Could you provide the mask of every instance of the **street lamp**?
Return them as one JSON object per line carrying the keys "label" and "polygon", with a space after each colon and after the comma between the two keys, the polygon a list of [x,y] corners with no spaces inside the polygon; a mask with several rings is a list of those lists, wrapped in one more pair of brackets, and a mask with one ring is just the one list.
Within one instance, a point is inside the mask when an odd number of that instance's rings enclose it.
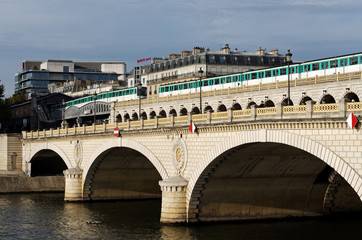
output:
{"label": "street lamp", "polygon": [[137,85],[138,92],[139,102],[139,121],[141,118],[141,91],[142,85],[143,84],[139,83]]}
{"label": "street lamp", "polygon": [[288,73],[288,100],[287,104],[288,106],[291,105],[290,102],[290,68],[289,70],[290,65],[292,62],[292,54],[288,48],[288,51],[286,55],[286,60],[288,68],[287,67]]}
{"label": "street lamp", "polygon": [[65,101],[66,100],[62,99],[62,108],[63,106],[62,113],[62,121],[61,128],[64,128],[65,124]]}
{"label": "street lamp", "polygon": [[95,93],[93,94],[94,102],[94,110],[93,108],[94,116],[94,126],[96,123],[96,106],[97,94]]}
{"label": "street lamp", "polygon": [[202,94],[201,87],[202,83],[201,79],[202,81],[202,77],[203,71],[201,67],[200,68],[198,71],[198,72],[200,76],[199,86],[200,88],[200,114],[202,114]]}

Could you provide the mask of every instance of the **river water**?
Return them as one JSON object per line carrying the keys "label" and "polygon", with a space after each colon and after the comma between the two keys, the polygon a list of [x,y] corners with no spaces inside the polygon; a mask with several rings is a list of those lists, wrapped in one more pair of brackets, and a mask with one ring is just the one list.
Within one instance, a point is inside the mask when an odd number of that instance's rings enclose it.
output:
{"label": "river water", "polygon": [[228,223],[187,225],[168,225],[159,223],[161,202],[157,200],[141,201],[121,201],[103,202],[69,203],[63,201],[63,194],[1,194],[0,199],[0,239],[160,239],[164,240],[173,239],[190,239],[194,240],[205,239],[211,240],[222,239],[238,239],[255,240],[266,239],[270,240],[281,239],[306,240],[317,239],[337,239],[341,240],[354,239],[362,239],[362,213],[358,214],[324,218],[283,220],[273,221]]}

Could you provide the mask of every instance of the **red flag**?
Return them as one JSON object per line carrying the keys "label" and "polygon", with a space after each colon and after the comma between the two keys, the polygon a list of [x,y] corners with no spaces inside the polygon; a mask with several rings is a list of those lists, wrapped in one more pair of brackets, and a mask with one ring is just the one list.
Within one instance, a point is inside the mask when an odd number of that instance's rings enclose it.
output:
{"label": "red flag", "polygon": [[151,60],[151,58],[146,58],[146,62],[147,61]]}
{"label": "red flag", "polygon": [[350,113],[350,114],[346,121],[351,129],[353,129],[356,125],[358,123],[358,119],[355,117],[353,113]]}
{"label": "red flag", "polygon": [[192,122],[189,128],[189,129],[193,134],[195,132],[197,128],[196,129],[196,125]]}

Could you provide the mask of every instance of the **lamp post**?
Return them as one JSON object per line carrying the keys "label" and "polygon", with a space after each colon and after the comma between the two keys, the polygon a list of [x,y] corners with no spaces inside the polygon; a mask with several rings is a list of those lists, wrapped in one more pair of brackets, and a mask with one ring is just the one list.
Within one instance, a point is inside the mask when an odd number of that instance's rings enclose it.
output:
{"label": "lamp post", "polygon": [[93,110],[94,114],[94,126],[96,123],[96,106],[97,94],[95,93],[93,94],[94,102],[94,110],[93,108],[94,112]]}
{"label": "lamp post", "polygon": [[62,105],[63,109],[62,114],[62,123],[61,126],[62,124],[61,128],[64,128],[65,124],[65,101],[66,100],[62,99]]}
{"label": "lamp post", "polygon": [[139,117],[139,121],[141,118],[141,92],[142,84],[140,83],[137,84],[138,94],[137,92],[139,99],[139,115],[138,113]]}
{"label": "lamp post", "polygon": [[287,104],[288,106],[291,105],[290,102],[290,65],[292,62],[292,54],[288,48],[288,51],[286,55],[287,68],[288,74],[288,100]]}
{"label": "lamp post", "polygon": [[200,76],[199,84],[200,92],[200,114],[202,114],[202,92],[201,87],[202,83],[201,79],[202,81],[202,77],[203,71],[201,67],[200,68],[198,71],[198,72]]}

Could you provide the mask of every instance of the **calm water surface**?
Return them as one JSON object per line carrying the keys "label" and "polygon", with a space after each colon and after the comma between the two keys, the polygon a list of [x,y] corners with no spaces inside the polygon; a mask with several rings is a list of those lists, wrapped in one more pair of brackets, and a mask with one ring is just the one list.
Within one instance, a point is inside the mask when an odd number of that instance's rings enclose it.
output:
{"label": "calm water surface", "polygon": [[362,213],[354,216],[342,216],[330,218],[323,218],[288,220],[267,222],[252,222],[194,225],[188,226],[182,225],[172,226],[159,223],[161,201],[126,201],[79,203],[67,203],[63,201],[63,194],[12,194],[10,195],[0,195],[0,239],[164,239],[191,239],[195,240],[204,239],[212,240],[217,239],[244,239],[248,240],[263,239],[273,240],[278,239],[301,239],[305,240],[316,239],[344,239],[362,239]]}

